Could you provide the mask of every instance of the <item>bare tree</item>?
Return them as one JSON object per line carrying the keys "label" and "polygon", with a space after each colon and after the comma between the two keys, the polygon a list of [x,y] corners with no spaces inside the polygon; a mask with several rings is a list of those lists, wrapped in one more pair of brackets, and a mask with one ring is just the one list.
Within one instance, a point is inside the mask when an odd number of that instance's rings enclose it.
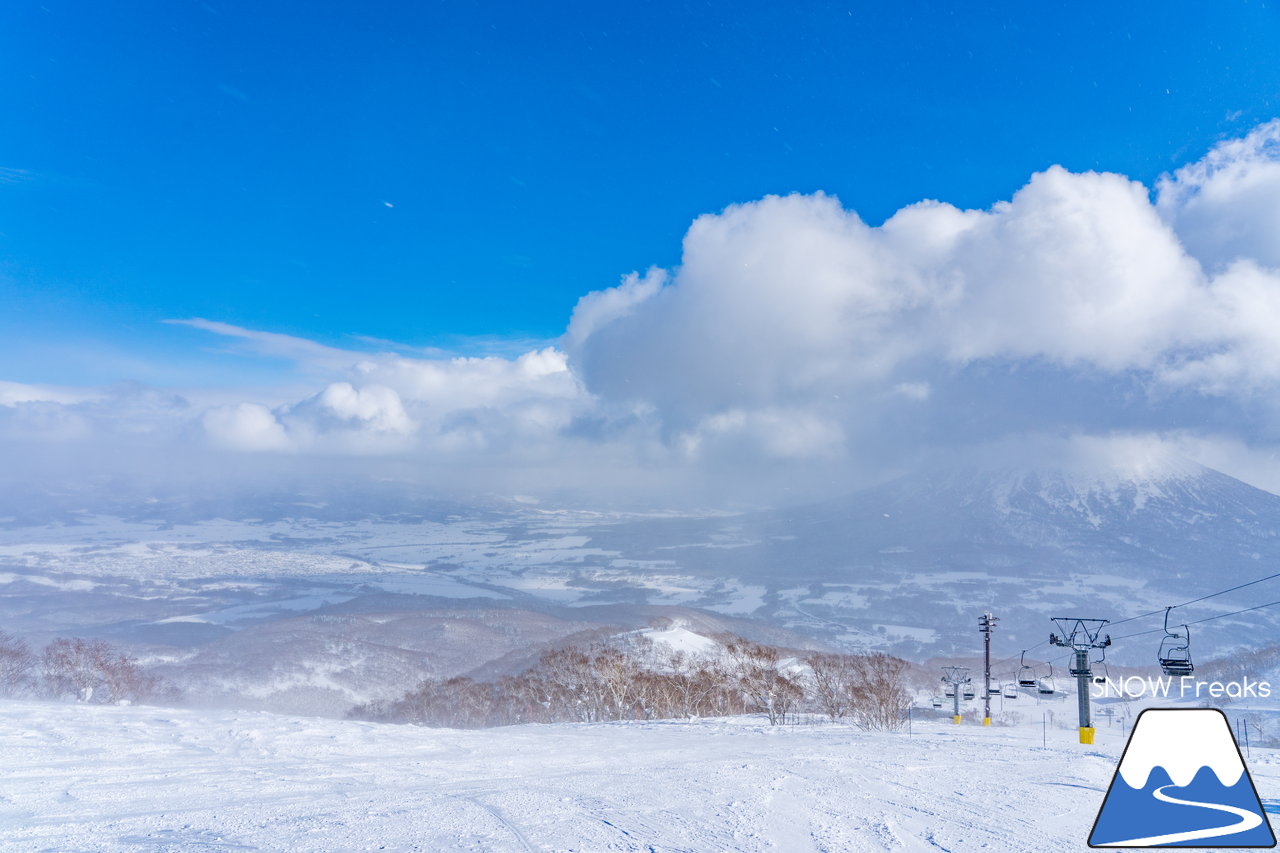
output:
{"label": "bare tree", "polygon": [[135,659],[102,640],[91,641],[78,638],[58,638],[43,650],[41,664],[46,689],[55,696],[74,696],[78,701],[105,704],[151,700],[161,693],[162,685],[159,679],[143,670]]}
{"label": "bare tree", "polygon": [[724,680],[721,673],[712,674],[713,662],[703,656],[693,655],[679,649],[667,649],[665,654],[657,653],[658,668],[666,674],[664,693],[669,706],[668,715],[689,718],[707,713],[706,698],[720,686]]}
{"label": "bare tree", "polygon": [[469,677],[461,676],[446,681],[442,687],[448,702],[450,724],[457,727],[471,728],[482,727],[489,724],[493,706],[492,691],[488,685],[478,683]]}
{"label": "bare tree", "polygon": [[636,703],[642,700],[638,694],[641,680],[647,674],[636,658],[622,649],[610,646],[597,646],[592,659],[593,674],[602,687],[601,716],[616,719],[624,719],[633,716]]}
{"label": "bare tree", "polygon": [[558,648],[544,652],[534,666],[517,676],[506,676],[493,683],[478,683],[467,677],[424,681],[396,700],[368,703],[351,708],[347,716],[354,718],[438,726],[476,726],[534,722],[582,721],[683,716],[715,716],[764,711],[773,724],[781,723],[804,697],[799,679],[783,670],[778,649],[728,636],[726,656],[702,657],[658,650],[644,638],[626,637],[610,641]]}
{"label": "bare tree", "polygon": [[852,717],[857,725],[867,730],[896,730],[904,724],[902,712],[911,700],[906,684],[906,676],[909,666],[905,660],[880,652],[870,654],[853,656],[850,661],[852,681]]}
{"label": "bare tree", "polygon": [[600,692],[598,685],[594,685],[590,655],[581,649],[563,648],[544,653],[539,660],[537,671],[548,687],[549,711],[555,718],[590,722],[599,720]]}
{"label": "bare tree", "polygon": [[803,688],[798,680],[780,671],[780,653],[778,649],[738,638],[727,643],[725,649],[730,662],[730,669],[740,689],[756,707],[765,712],[771,725],[776,725],[785,720],[786,714],[794,708],[803,697]]}
{"label": "bare tree", "polygon": [[806,658],[810,671],[811,696],[818,708],[830,718],[833,722],[846,716],[855,704],[854,687],[857,680],[851,656],[827,653],[816,653]]}
{"label": "bare tree", "polygon": [[96,660],[100,655],[100,647],[107,647],[101,640],[94,643],[78,638],[57,638],[43,650],[41,661],[45,688],[55,697],[70,696],[80,701],[92,701],[96,690],[102,685]]}
{"label": "bare tree", "polygon": [[34,682],[33,677],[37,660],[27,644],[22,640],[4,631],[0,631],[0,695],[18,695],[30,689]]}
{"label": "bare tree", "polygon": [[746,713],[748,709],[748,704],[735,679],[728,663],[712,658],[702,658],[699,663],[694,676],[696,693],[695,698],[695,711],[700,716],[722,716]]}

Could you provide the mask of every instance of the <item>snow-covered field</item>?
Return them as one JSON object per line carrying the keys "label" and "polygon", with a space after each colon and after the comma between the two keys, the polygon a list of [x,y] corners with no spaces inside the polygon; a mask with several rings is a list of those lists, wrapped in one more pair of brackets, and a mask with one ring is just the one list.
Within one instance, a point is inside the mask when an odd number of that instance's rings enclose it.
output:
{"label": "snow-covered field", "polygon": [[[991,728],[917,719],[911,735],[866,733],[827,724],[772,728],[753,721],[656,722],[518,727],[477,731],[440,730],[240,712],[208,712],[140,707],[94,707],[10,701],[0,705],[0,849],[4,851],[489,851],[1081,851],[1124,743],[1120,728],[1100,728],[1097,746],[1077,745],[1074,730],[1049,726],[1045,748],[1040,724]],[[1280,801],[1280,761],[1274,752],[1254,749],[1249,766],[1269,811]]]}
{"label": "snow-covered field", "polygon": [[[729,619],[748,619],[793,634],[792,644],[819,643],[850,650],[883,649],[912,659],[973,654],[976,638],[970,614],[991,607],[1000,614],[1002,656],[1044,643],[1053,613],[1086,613],[1116,620],[1158,614],[1171,603],[1192,599],[1180,617],[1196,625],[1196,653],[1205,659],[1253,648],[1257,637],[1280,631],[1280,610],[1246,608],[1258,602],[1246,593],[1216,594],[1265,575],[1267,566],[1280,560],[1280,498],[1193,463],[1172,464],[1168,469],[1123,477],[1058,470],[927,470],[823,503],[731,516],[718,513],[656,514],[543,509],[520,501],[481,502],[473,506],[382,496],[330,508],[322,499],[252,502],[234,507],[161,503],[124,507],[121,515],[72,508],[0,518],[0,614],[9,630],[42,642],[90,627],[119,643],[188,647],[248,626],[338,609],[361,610],[361,596],[438,598],[437,606],[515,606],[556,614],[569,607],[695,609]],[[1118,637],[1110,662],[1149,666],[1156,650],[1147,640]],[[1156,627],[1154,618],[1132,629]]]}

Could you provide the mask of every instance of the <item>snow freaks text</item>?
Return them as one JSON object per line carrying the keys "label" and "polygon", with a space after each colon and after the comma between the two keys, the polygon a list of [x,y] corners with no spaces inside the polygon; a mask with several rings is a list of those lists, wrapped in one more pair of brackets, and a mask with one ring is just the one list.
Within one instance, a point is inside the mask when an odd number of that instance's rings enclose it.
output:
{"label": "snow freaks text", "polygon": [[1091,688],[1091,696],[1096,699],[1107,698],[1175,697],[1184,698],[1228,698],[1232,699],[1253,698],[1268,698],[1273,694],[1270,682],[1253,680],[1247,677],[1237,681],[1203,681],[1190,676],[1174,677],[1130,676],[1121,678],[1108,677],[1096,679]]}

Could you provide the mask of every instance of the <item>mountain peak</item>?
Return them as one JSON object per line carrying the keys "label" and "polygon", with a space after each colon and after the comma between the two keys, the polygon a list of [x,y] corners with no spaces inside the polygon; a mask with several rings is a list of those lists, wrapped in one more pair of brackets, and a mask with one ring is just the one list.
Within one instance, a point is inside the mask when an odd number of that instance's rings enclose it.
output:
{"label": "mountain peak", "polygon": [[1100,523],[1100,518],[1118,512],[1125,516],[1146,509],[1153,501],[1186,504],[1200,504],[1206,491],[1227,489],[1229,483],[1248,490],[1253,488],[1183,456],[1162,443],[1142,437],[1077,437],[1069,439],[1029,439],[1013,446],[1005,445],[966,452],[963,459],[946,459],[927,474],[908,475],[898,482],[902,488],[968,496],[964,503],[982,502],[1004,515],[1050,509],[1085,517],[1090,524]]}
{"label": "mountain peak", "polygon": [[966,452],[963,466],[957,466],[954,459],[940,465],[942,469],[961,467],[995,478],[1022,480],[1031,477],[1062,482],[1084,492],[1110,489],[1127,484],[1145,484],[1199,478],[1212,470],[1182,455],[1164,443],[1144,436],[1077,436],[1066,439],[1031,437],[1012,443],[1007,442]]}

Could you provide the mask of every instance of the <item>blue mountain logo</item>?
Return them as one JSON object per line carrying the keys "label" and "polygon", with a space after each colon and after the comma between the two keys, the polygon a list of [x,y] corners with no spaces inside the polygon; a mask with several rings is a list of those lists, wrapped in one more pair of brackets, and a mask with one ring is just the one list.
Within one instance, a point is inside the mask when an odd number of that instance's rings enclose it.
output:
{"label": "blue mountain logo", "polygon": [[1218,709],[1148,709],[1140,713],[1089,838],[1090,847],[1132,848],[1151,847],[1272,848],[1277,842],[1224,714]]}

